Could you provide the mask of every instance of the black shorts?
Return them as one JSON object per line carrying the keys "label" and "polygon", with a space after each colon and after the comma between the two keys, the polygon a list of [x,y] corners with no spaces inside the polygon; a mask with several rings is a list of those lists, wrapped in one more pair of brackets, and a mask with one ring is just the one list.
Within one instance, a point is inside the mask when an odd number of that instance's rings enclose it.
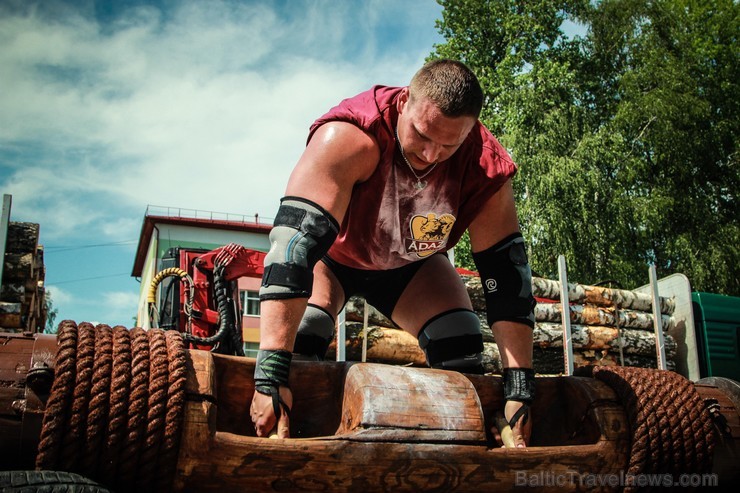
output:
{"label": "black shorts", "polygon": [[[392,313],[401,295],[416,273],[431,256],[398,268],[386,270],[368,270],[352,268],[339,263],[326,255],[321,259],[337,278],[343,289],[345,304],[350,297],[357,294],[364,296],[368,303],[379,311],[390,320],[392,320]],[[444,253],[438,253],[434,255],[447,255]]]}

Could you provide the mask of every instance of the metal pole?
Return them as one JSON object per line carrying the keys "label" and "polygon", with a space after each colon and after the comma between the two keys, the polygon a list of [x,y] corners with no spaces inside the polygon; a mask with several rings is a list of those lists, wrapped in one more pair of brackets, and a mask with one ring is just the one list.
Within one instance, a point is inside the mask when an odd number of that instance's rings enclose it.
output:
{"label": "metal pole", "polygon": [[571,333],[570,307],[569,302],[569,295],[567,277],[566,263],[564,255],[559,255],[558,260],[559,276],[560,284],[561,316],[563,331],[563,343],[564,359],[565,375],[568,376],[572,375],[574,371],[573,352]]}
{"label": "metal pole", "polygon": [[654,330],[656,338],[656,357],[659,370],[665,370],[667,366],[666,361],[664,345],[664,338],[662,324],[662,319],[659,294],[657,280],[657,272],[654,264],[651,264],[649,268],[649,275],[652,298],[652,309],[654,320]]}
{"label": "metal pole", "polygon": [[345,324],[346,317],[345,308],[339,314],[337,318],[337,336],[336,361],[346,361],[346,322]]}
{"label": "metal pole", "polygon": [[361,361],[366,363],[367,355],[367,347],[368,325],[368,321],[369,313],[368,304],[366,300],[364,300],[364,307],[363,330],[362,355]]}
{"label": "metal pole", "polygon": [[4,194],[3,196],[2,215],[0,221],[0,286],[2,286],[2,281],[7,240],[12,201],[12,196],[8,194]]}

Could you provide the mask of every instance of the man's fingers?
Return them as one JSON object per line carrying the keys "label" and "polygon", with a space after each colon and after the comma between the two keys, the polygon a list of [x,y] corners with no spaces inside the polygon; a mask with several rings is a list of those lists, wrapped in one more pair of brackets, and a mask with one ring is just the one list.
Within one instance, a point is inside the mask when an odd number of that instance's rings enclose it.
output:
{"label": "man's fingers", "polygon": [[255,428],[256,435],[259,437],[268,437],[276,433],[278,438],[289,438],[289,418],[288,414],[292,406],[292,394],[289,388],[282,386],[279,390],[282,403],[278,404],[280,408],[280,416],[278,420],[275,414],[275,410],[272,396],[255,392],[250,406],[250,416]]}
{"label": "man's fingers", "polygon": [[[513,440],[515,447],[520,448],[526,447],[529,441],[532,423],[531,414],[531,407],[527,412],[520,416],[518,420],[513,424],[512,429]],[[515,401],[507,401],[505,405],[505,411],[506,421],[511,420],[523,405],[523,403]]]}
{"label": "man's fingers", "polygon": [[275,419],[271,397],[255,392],[250,408],[250,416],[255,428],[256,435],[260,437],[268,436],[269,432],[275,427]]}
{"label": "man's fingers", "polygon": [[278,422],[277,430],[277,434],[278,438],[289,438],[290,436],[289,418],[287,413],[283,413],[281,417]]}

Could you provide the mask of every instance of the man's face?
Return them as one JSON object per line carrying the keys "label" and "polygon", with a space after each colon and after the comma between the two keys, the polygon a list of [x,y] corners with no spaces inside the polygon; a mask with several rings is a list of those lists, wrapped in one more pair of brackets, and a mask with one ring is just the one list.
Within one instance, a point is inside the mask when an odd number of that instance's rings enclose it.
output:
{"label": "man's face", "polygon": [[424,97],[416,98],[412,101],[409,97],[408,88],[405,88],[399,97],[397,109],[399,113],[397,128],[401,145],[408,160],[412,167],[418,171],[422,171],[437,162],[443,162],[453,155],[463,142],[476,123],[477,119],[471,116],[451,117],[444,116],[430,100]]}

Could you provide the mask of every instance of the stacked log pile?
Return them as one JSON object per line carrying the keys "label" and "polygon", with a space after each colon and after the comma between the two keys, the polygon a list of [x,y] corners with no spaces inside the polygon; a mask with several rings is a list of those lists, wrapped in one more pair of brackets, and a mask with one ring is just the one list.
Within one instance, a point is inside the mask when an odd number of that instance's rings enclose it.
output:
{"label": "stacked log pile", "polygon": [[38,244],[39,234],[39,225],[35,223],[21,222],[10,222],[8,226],[6,246],[3,267],[2,285],[0,289],[0,330],[12,332],[42,332],[46,323],[45,292],[44,284],[45,274],[43,246]]}
{"label": "stacked log pile", "polygon": [[[648,295],[631,291],[574,284],[569,284],[570,314],[575,367],[596,364],[656,368],[656,344],[653,326],[652,301]],[[561,374],[564,370],[562,319],[559,282],[535,277],[533,283],[534,294],[539,300],[535,313],[536,322],[533,334],[534,345],[533,350],[535,370],[541,374]],[[425,356],[414,337],[396,328],[394,324],[368,304],[368,327],[367,360],[398,364],[425,365]],[[486,322],[485,305],[480,278],[473,276],[462,276],[474,308],[480,319],[484,340],[484,366],[488,372],[500,373],[502,369],[501,358],[493,335]],[[364,300],[354,296],[346,305],[347,360],[357,360],[361,358]],[[664,346],[669,369],[674,369],[677,345],[674,339],[665,332],[676,324],[672,316],[675,306],[674,299],[661,298],[661,322],[664,333]],[[333,357],[333,346],[328,357]]]}

